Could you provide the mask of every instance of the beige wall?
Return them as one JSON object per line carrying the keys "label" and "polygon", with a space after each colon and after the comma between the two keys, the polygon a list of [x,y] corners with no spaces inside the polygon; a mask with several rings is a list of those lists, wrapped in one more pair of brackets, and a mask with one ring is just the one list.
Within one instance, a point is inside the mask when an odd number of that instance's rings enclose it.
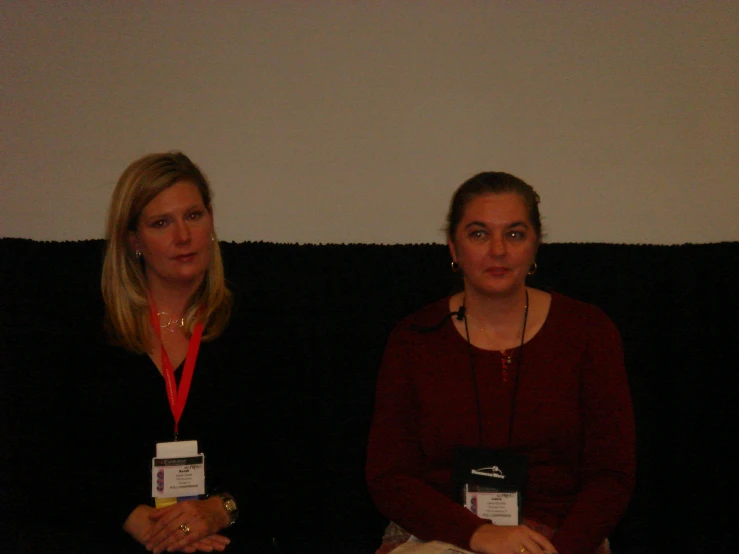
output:
{"label": "beige wall", "polygon": [[0,25],[0,236],[56,240],[101,238],[107,201],[118,175],[131,160],[150,151],[182,149],[203,167],[215,186],[216,223],[221,239],[238,241],[403,243],[444,241],[441,229],[450,193],[463,180],[479,170],[506,170],[526,179],[540,191],[549,241],[652,243],[739,241],[739,2],[483,1],[93,1],[53,2],[1,0]]}

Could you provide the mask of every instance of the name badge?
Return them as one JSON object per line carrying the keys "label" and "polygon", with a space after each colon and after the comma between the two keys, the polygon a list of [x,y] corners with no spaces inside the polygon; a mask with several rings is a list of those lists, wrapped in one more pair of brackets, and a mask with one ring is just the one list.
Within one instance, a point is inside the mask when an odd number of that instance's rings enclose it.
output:
{"label": "name badge", "polygon": [[461,503],[468,509],[480,517],[500,526],[515,526],[521,523],[521,512],[526,479],[526,458],[508,451],[500,451],[458,446],[455,450],[455,461],[453,469],[453,478],[458,489]]}
{"label": "name badge", "polygon": [[520,524],[520,518],[519,507],[521,503],[520,493],[516,492],[500,492],[473,485],[466,485],[464,492],[464,506],[478,517],[492,521],[495,525],[504,526],[514,526]]}
{"label": "name badge", "polygon": [[180,442],[157,443],[157,456],[152,459],[152,496],[158,509],[188,499],[196,499],[201,495],[205,494],[205,458],[203,454],[197,452],[197,441],[184,441]]}

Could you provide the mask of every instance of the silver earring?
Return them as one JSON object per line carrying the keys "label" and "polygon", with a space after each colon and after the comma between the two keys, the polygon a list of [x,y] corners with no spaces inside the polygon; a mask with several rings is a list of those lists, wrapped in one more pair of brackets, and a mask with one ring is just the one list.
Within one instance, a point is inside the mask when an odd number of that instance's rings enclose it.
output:
{"label": "silver earring", "polygon": [[531,265],[530,269],[527,274],[529,276],[531,276],[535,274],[538,268],[538,264],[535,262]]}
{"label": "silver earring", "polygon": [[459,269],[459,265],[456,261],[452,261],[451,264],[451,269],[453,272],[457,272]]}

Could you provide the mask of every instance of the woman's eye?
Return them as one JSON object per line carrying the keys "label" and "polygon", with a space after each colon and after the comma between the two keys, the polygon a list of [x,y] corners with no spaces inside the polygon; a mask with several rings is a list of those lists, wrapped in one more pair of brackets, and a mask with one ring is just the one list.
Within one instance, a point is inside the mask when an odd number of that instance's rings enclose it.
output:
{"label": "woman's eye", "polygon": [[511,231],[509,234],[510,237],[514,239],[519,240],[525,239],[525,233],[521,231]]}
{"label": "woman's eye", "polygon": [[202,211],[197,211],[195,212],[191,212],[189,215],[189,219],[194,220],[200,219],[202,217],[203,213]]}
{"label": "woman's eye", "polygon": [[485,232],[482,230],[475,230],[470,233],[470,238],[475,239],[481,239],[485,237]]}
{"label": "woman's eye", "polygon": [[151,226],[155,228],[162,228],[166,224],[166,220],[162,219],[152,222]]}

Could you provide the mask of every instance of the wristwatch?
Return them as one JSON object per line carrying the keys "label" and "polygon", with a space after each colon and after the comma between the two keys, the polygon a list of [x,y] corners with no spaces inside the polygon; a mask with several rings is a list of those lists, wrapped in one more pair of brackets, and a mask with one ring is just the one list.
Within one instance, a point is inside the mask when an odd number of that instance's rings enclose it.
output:
{"label": "wristwatch", "polygon": [[231,520],[230,525],[233,525],[236,521],[238,517],[239,513],[238,507],[233,496],[227,493],[223,493],[219,492],[212,495],[219,498],[223,503],[224,507],[228,513]]}

